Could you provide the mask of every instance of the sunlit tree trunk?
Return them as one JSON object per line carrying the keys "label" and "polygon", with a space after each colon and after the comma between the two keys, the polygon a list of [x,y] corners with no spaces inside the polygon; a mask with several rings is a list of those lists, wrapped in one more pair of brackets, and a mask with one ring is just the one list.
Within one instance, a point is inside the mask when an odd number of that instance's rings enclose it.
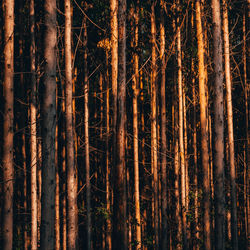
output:
{"label": "sunlit tree trunk", "polygon": [[113,211],[114,215],[113,224],[113,243],[112,245],[113,249],[127,249],[128,245],[127,244],[126,205],[126,182],[125,159],[125,133],[126,111],[126,52],[125,54],[126,48],[126,0],[119,0],[118,7],[118,15],[119,19],[118,26],[119,35],[118,58],[118,87],[117,110],[117,119],[116,142],[116,156],[114,174],[114,207]]}
{"label": "sunlit tree trunk", "polygon": [[[181,44],[181,40],[180,21],[178,16],[177,21],[177,55],[178,77],[178,89],[179,111],[179,151],[180,155],[181,181],[181,214],[182,224],[183,248],[186,249],[187,247],[186,226],[186,198],[185,193],[186,195],[185,188],[185,163],[184,148],[183,127],[183,98],[182,77],[182,71]],[[179,8],[179,4],[178,2],[178,6],[177,10]]]}
{"label": "sunlit tree trunk", "polygon": [[[194,226],[196,241],[200,238],[199,237],[199,233],[198,214],[198,170],[197,143],[197,134],[196,125],[197,127],[196,120],[197,122],[196,115],[196,99],[195,80],[195,76],[193,75],[192,82],[192,86],[193,106],[193,151],[194,171],[194,205],[195,209],[194,213],[195,227]],[[192,66],[191,64],[192,71],[193,73],[191,74],[194,74],[194,62],[192,58]],[[198,245],[197,242],[195,244],[195,249],[198,249]]]}
{"label": "sunlit tree trunk", "polygon": [[[135,190],[134,194],[135,200],[135,208],[136,228],[136,249],[141,249],[141,230],[140,207],[140,203],[139,180],[139,159],[138,140],[139,140],[138,133],[138,105],[137,101],[139,92],[139,57],[136,51],[134,55],[133,54],[133,59],[134,63],[133,67],[134,72],[132,84],[133,92],[133,135],[134,157],[134,174]],[[134,13],[134,18],[135,24],[134,24],[133,45],[135,49],[136,50],[138,46],[138,35],[139,29],[138,25],[139,19],[139,11],[138,0],[137,3],[136,9]]]}
{"label": "sunlit tree trunk", "polygon": [[202,163],[203,175],[203,195],[204,213],[203,217],[204,233],[204,245],[205,249],[211,249],[210,222],[210,194],[209,171],[209,164],[208,141],[207,117],[207,101],[206,97],[205,76],[204,53],[204,49],[203,32],[202,27],[201,16],[200,1],[196,0],[196,26],[198,49],[198,67],[199,87],[200,109],[201,136]]}
{"label": "sunlit tree trunk", "polygon": [[45,13],[44,18],[45,27],[44,46],[44,55],[45,67],[44,82],[43,105],[42,110],[43,114],[42,125],[42,197],[41,232],[41,249],[47,250],[54,249],[54,230],[55,208],[55,142],[56,114],[56,44],[57,40],[56,19],[56,0],[46,0],[44,4],[44,9]]}
{"label": "sunlit tree trunk", "polygon": [[232,101],[231,84],[230,60],[229,35],[227,1],[223,0],[223,28],[224,46],[225,68],[226,91],[227,114],[228,132],[229,154],[230,175],[231,195],[231,224],[232,246],[233,249],[238,249],[237,214],[237,209],[236,202],[237,204],[236,198],[237,200],[236,193],[236,185],[235,180],[236,176],[235,172],[234,149],[234,144],[233,121]]}
{"label": "sunlit tree trunk", "polygon": [[166,249],[168,248],[167,229],[167,187],[166,160],[167,149],[166,128],[166,86],[165,88],[166,82],[166,76],[165,72],[166,68],[165,57],[165,29],[164,6],[164,2],[165,1],[161,0],[160,4],[161,6],[160,32],[160,48],[161,70],[161,143],[162,143],[161,147],[162,157],[161,162],[162,184],[162,219],[161,242],[161,247],[162,249]]}
{"label": "sunlit tree trunk", "polygon": [[30,111],[31,133],[30,145],[31,151],[31,249],[33,250],[37,249],[37,192],[37,144],[36,139],[37,141],[36,132],[37,134],[36,127],[36,110],[37,112],[36,105],[36,97],[37,93],[36,86],[36,76],[35,53],[35,19],[34,4],[34,0],[30,0],[30,23],[31,43],[30,47],[31,69],[31,96]]}
{"label": "sunlit tree trunk", "polygon": [[71,11],[70,0],[65,0],[65,48],[65,104],[66,136],[66,148],[67,158],[66,156],[67,164],[67,183],[68,215],[68,248],[73,250],[78,248],[78,221],[77,217],[78,213],[77,206],[77,195],[76,172],[75,163],[74,148],[73,125],[73,118],[72,95],[72,75],[71,42]]}
{"label": "sunlit tree trunk", "polygon": [[215,197],[215,249],[225,249],[225,226],[224,224],[225,210],[224,178],[224,128],[223,105],[223,75],[222,52],[221,25],[220,6],[220,0],[212,0],[212,14],[213,30],[213,34],[214,72],[215,77],[214,86],[214,168]]}
{"label": "sunlit tree trunk", "polygon": [[116,155],[116,134],[117,112],[117,90],[118,68],[118,21],[117,17],[118,11],[118,0],[110,0],[110,11],[111,33],[111,68],[112,66],[111,74],[112,104],[112,130],[113,134],[112,136],[112,140],[113,148],[112,146],[113,154],[113,165],[115,165]]}
{"label": "sunlit tree trunk", "polygon": [[14,117],[13,110],[13,100],[14,96],[13,89],[14,57],[14,0],[5,0],[4,3],[4,45],[4,71],[3,94],[5,103],[4,107],[3,128],[3,153],[2,157],[3,171],[3,177],[4,181],[3,190],[4,198],[2,230],[3,236],[3,244],[2,246],[4,250],[12,249],[13,237],[13,189],[14,177],[13,154],[13,121]]}
{"label": "sunlit tree trunk", "polygon": [[153,176],[153,208],[154,214],[153,212],[154,222],[154,231],[155,237],[154,239],[155,249],[158,249],[159,245],[159,225],[158,202],[158,182],[157,159],[157,107],[156,98],[157,100],[156,79],[156,34],[155,11],[155,3],[156,2],[152,1],[151,6],[151,31],[152,61],[151,84],[151,165]]}
{"label": "sunlit tree trunk", "polygon": [[87,64],[87,30],[86,17],[84,17],[84,36],[83,40],[84,44],[84,124],[85,146],[85,156],[86,178],[86,195],[87,217],[87,248],[88,250],[92,249],[91,234],[91,225],[92,227],[91,220],[91,194],[90,175],[90,171],[89,150],[89,98],[88,100],[89,91],[88,73]]}

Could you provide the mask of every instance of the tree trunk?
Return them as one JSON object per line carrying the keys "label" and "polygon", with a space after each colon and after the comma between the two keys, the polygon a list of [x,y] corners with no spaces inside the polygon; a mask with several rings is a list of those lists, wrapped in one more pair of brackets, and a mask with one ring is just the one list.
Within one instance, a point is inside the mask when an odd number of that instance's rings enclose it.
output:
{"label": "tree trunk", "polygon": [[106,101],[105,99],[106,107],[106,111],[105,109],[106,115],[106,132],[105,145],[106,143],[105,153],[106,161],[105,159],[106,165],[106,171],[105,175],[106,181],[106,207],[108,215],[107,217],[106,226],[106,248],[107,250],[111,250],[111,235],[112,231],[111,224],[111,202],[110,181],[110,162],[109,155],[110,157],[109,150],[109,145],[110,125],[110,107],[109,103],[110,97],[109,80],[108,59],[108,52],[106,52]]}
{"label": "tree trunk", "polygon": [[76,173],[75,162],[74,149],[73,126],[73,118],[72,95],[72,70],[71,47],[71,11],[70,0],[65,0],[65,63],[65,105],[66,111],[65,115],[66,123],[66,135],[67,173],[67,186],[68,210],[68,248],[73,250],[78,248],[78,221],[77,198],[77,190]]}
{"label": "tree trunk", "polygon": [[90,175],[90,171],[89,150],[89,109],[88,105],[90,104],[88,102],[89,88],[87,62],[87,30],[86,17],[84,17],[84,36],[83,40],[84,44],[84,123],[85,145],[85,156],[86,178],[86,195],[87,217],[87,248],[88,250],[92,249],[91,234],[91,194]]}
{"label": "tree trunk", "polygon": [[153,176],[153,210],[154,212],[153,217],[154,219],[155,249],[158,249],[159,245],[159,225],[158,202],[158,182],[157,159],[157,107],[156,98],[157,100],[156,85],[156,34],[155,11],[155,3],[156,2],[152,1],[151,8],[151,31],[152,39],[151,37],[152,49],[152,61],[151,84],[151,138],[151,165]]}
{"label": "tree trunk", "polygon": [[[56,181],[56,185],[55,202],[55,250],[60,250],[60,192],[59,181],[58,156],[58,122],[56,125],[55,148],[55,161]],[[57,97],[56,104],[56,110],[58,106],[58,99]],[[58,117],[57,115],[57,119],[58,121]]]}
{"label": "tree trunk", "polygon": [[203,217],[204,229],[204,245],[205,249],[211,249],[210,222],[210,194],[209,171],[209,164],[208,141],[207,117],[207,101],[206,97],[205,76],[204,53],[204,49],[203,32],[202,27],[201,16],[200,1],[196,0],[196,29],[197,33],[198,53],[198,59],[199,81],[199,87],[200,109],[201,135],[202,164],[203,174],[203,195],[204,213]]}
{"label": "tree trunk", "polygon": [[[198,190],[199,192],[198,185],[198,170],[197,143],[197,134],[196,125],[197,127],[196,118],[196,99],[195,80],[195,76],[193,75],[192,79],[192,85],[193,105],[193,149],[194,177],[194,205],[195,209],[194,213],[195,227],[194,225],[195,237],[195,249],[198,249],[198,245],[197,242],[199,238],[199,231],[198,208]],[[192,75],[193,73],[194,75],[194,60],[192,57],[192,66],[191,64],[192,71]]]}
{"label": "tree trunk", "polygon": [[238,248],[237,216],[236,185],[235,180],[236,176],[235,172],[234,155],[234,143],[233,122],[232,99],[231,87],[231,83],[230,60],[230,50],[229,37],[228,18],[227,1],[223,0],[223,27],[224,45],[225,65],[225,69],[226,91],[227,114],[228,129],[228,133],[229,153],[230,177],[231,185],[231,227],[232,245],[232,249],[237,250]]}
{"label": "tree trunk", "polygon": [[[134,185],[135,191],[134,195],[135,199],[135,209],[136,229],[136,249],[141,249],[141,230],[140,207],[140,203],[139,180],[139,158],[138,139],[139,141],[138,134],[138,103],[137,103],[139,88],[139,57],[137,53],[135,52],[133,56],[134,65],[133,66],[134,68],[132,85],[133,91],[133,135],[134,157],[134,179],[135,187]],[[137,2],[136,10],[134,14],[134,18],[135,24],[133,37],[134,37],[133,41],[133,45],[135,49],[136,50],[138,46],[138,32],[139,26],[138,28],[139,14],[139,3]]]}
{"label": "tree trunk", "polygon": [[[181,42],[181,33],[180,29],[179,16],[177,19],[177,54],[178,76],[178,88],[179,110],[179,150],[180,156],[181,178],[181,206],[182,220],[183,248],[187,250],[187,245],[186,226],[186,211],[185,180],[185,162],[184,149],[183,128],[183,99],[182,78],[182,73]],[[178,4],[178,9],[179,7],[179,2]]]}
{"label": "tree trunk", "polygon": [[113,148],[112,146],[113,154],[113,164],[115,167],[116,153],[116,133],[117,113],[117,90],[118,70],[118,21],[117,17],[118,11],[118,0],[110,0],[110,8],[111,14],[110,12],[111,30],[111,65],[112,69],[111,72],[112,101],[112,129],[113,131],[112,140]]}
{"label": "tree trunk", "polygon": [[3,93],[5,105],[4,106],[3,129],[3,153],[2,157],[3,171],[3,178],[4,182],[3,189],[4,198],[3,207],[3,225],[2,229],[3,237],[3,249],[7,250],[12,249],[13,237],[13,189],[14,177],[13,154],[13,121],[14,117],[13,110],[13,101],[14,96],[13,91],[14,56],[14,0],[4,0],[4,32],[5,30],[4,37],[4,74]]}
{"label": "tree trunk", "polygon": [[125,159],[125,132],[126,110],[126,52],[125,54],[126,48],[126,0],[119,0],[118,8],[119,22],[118,28],[119,32],[118,61],[118,90],[117,107],[118,105],[117,114],[116,147],[116,159],[114,173],[114,207],[113,211],[114,215],[113,226],[113,249],[127,249],[127,237],[126,214],[126,182]]}
{"label": "tree trunk", "polygon": [[55,202],[55,139],[56,117],[56,44],[57,40],[56,15],[56,0],[46,0],[44,4],[44,9],[45,13],[44,20],[45,24],[44,51],[45,67],[44,82],[43,105],[42,110],[43,114],[42,127],[42,136],[43,140],[42,145],[42,195],[41,242],[41,249],[51,250],[54,249],[54,234]]}
{"label": "tree trunk", "polygon": [[165,1],[161,0],[160,5],[161,5],[161,9],[160,32],[160,48],[161,70],[161,144],[162,142],[161,148],[162,158],[161,162],[162,182],[162,219],[161,242],[161,248],[163,249],[167,249],[168,247],[167,228],[167,180],[166,165],[167,165],[166,158],[167,150],[166,127],[166,86],[165,88],[166,80],[166,76],[165,72],[166,68],[165,57],[165,29],[164,6],[164,2]]}
{"label": "tree trunk", "polygon": [[215,186],[215,249],[224,249],[225,247],[224,239],[225,233],[224,216],[225,218],[225,205],[224,182],[224,134],[223,136],[224,130],[223,103],[223,76],[222,53],[221,24],[220,7],[220,0],[212,0],[212,12],[213,30],[213,34],[214,72],[215,76],[214,89],[214,164],[215,176],[214,180]]}
{"label": "tree trunk", "polygon": [[31,250],[37,250],[37,220],[38,222],[37,215],[37,144],[36,139],[37,141],[36,132],[37,134],[36,125],[37,121],[36,120],[37,105],[36,100],[37,91],[36,86],[36,80],[35,49],[35,19],[34,4],[34,0],[30,0],[30,23],[31,43],[30,47],[31,69],[31,102],[30,107],[31,137],[30,141],[31,155]]}

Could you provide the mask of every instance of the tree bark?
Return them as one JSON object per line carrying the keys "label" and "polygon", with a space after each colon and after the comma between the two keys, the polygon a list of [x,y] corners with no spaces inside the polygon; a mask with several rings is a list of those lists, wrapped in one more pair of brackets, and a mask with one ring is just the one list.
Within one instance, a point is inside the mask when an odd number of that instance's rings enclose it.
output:
{"label": "tree bark", "polygon": [[113,148],[112,146],[113,154],[113,164],[115,167],[116,153],[116,133],[117,113],[117,90],[118,70],[118,21],[117,17],[118,11],[118,0],[110,0],[110,8],[111,14],[110,12],[111,32],[111,68],[112,66],[111,74],[112,100],[112,129],[113,131],[112,140]]}
{"label": "tree bark", "polygon": [[157,101],[156,84],[156,33],[155,10],[155,6],[156,2],[152,1],[151,6],[151,34],[152,38],[151,42],[152,50],[152,61],[151,84],[151,138],[151,165],[153,176],[153,183],[152,181],[153,189],[153,208],[154,214],[153,212],[154,224],[154,229],[155,239],[154,237],[155,243],[155,249],[158,249],[159,245],[159,225],[158,202],[158,181],[157,158],[157,106],[156,99]]}
{"label": "tree bark", "polygon": [[4,73],[3,94],[5,103],[4,107],[3,128],[3,153],[2,157],[3,171],[3,178],[4,182],[3,189],[4,198],[3,207],[3,225],[2,229],[3,237],[3,249],[6,250],[12,249],[13,237],[13,191],[14,177],[13,154],[13,125],[14,127],[13,121],[14,117],[13,110],[13,104],[14,98],[13,87],[14,59],[14,0],[5,0],[4,3],[4,45]]}
{"label": "tree bark", "polygon": [[42,127],[42,139],[43,137],[42,146],[42,195],[41,242],[41,249],[51,250],[54,249],[54,242],[55,196],[55,145],[56,112],[56,44],[57,40],[56,19],[56,0],[45,0],[44,7],[45,14],[44,18],[45,26],[44,49],[45,68],[44,81],[43,106],[42,109],[43,114]]}
{"label": "tree bark", "polygon": [[204,52],[204,44],[201,17],[200,1],[196,0],[196,30],[197,34],[198,54],[199,89],[200,107],[201,136],[202,163],[203,175],[203,197],[204,213],[203,217],[204,229],[204,245],[205,249],[211,249],[211,243],[210,220],[210,194],[209,171],[209,160],[208,145],[207,110],[206,88],[205,83],[205,75]]}
{"label": "tree bark", "polygon": [[78,248],[78,222],[77,197],[77,193],[76,172],[75,163],[74,148],[73,125],[73,118],[72,95],[72,70],[71,47],[71,7],[70,0],[65,0],[64,4],[65,10],[65,103],[66,135],[66,150],[67,158],[66,156],[67,164],[67,183],[68,215],[68,248],[73,250]]}
{"label": "tree bark", "polygon": [[84,123],[85,145],[85,156],[86,178],[86,195],[87,217],[87,248],[88,250],[92,249],[91,234],[91,225],[92,227],[91,220],[91,192],[90,175],[90,171],[89,150],[89,106],[88,108],[89,103],[88,99],[89,91],[88,73],[87,64],[87,30],[86,17],[84,17],[84,36],[83,40],[84,44]]}
{"label": "tree bark", "polygon": [[37,105],[36,100],[37,91],[36,86],[36,80],[35,49],[35,17],[34,4],[34,0],[30,0],[30,24],[31,42],[30,46],[31,70],[31,102],[30,107],[31,137],[30,141],[31,147],[30,145],[31,151],[31,249],[33,250],[37,249],[37,220],[38,222],[37,215],[37,144],[36,139],[37,141],[36,132],[37,134],[36,125],[37,121],[36,120]]}
{"label": "tree bark", "polygon": [[224,182],[224,128],[223,105],[223,76],[222,53],[221,24],[220,7],[220,0],[212,0],[212,14],[213,30],[213,34],[214,72],[215,76],[214,89],[214,164],[215,176],[214,180],[215,186],[215,249],[225,249],[225,244],[224,240],[225,232],[224,218],[225,216],[225,205]]}
{"label": "tree bark", "polygon": [[126,99],[126,37],[126,0],[119,0],[118,7],[118,14],[119,18],[118,29],[119,33],[118,52],[118,83],[117,114],[116,147],[116,159],[114,173],[114,207],[113,211],[114,215],[113,226],[113,243],[112,245],[113,249],[127,249],[127,237],[126,214],[126,182],[125,159],[125,131],[126,111],[126,107],[125,103]]}
{"label": "tree bark", "polygon": [[[139,179],[139,158],[138,139],[139,141],[138,132],[138,102],[137,102],[139,91],[139,57],[136,51],[133,56],[134,66],[133,64],[134,69],[133,82],[132,80],[133,96],[133,135],[134,157],[134,173],[135,191],[134,195],[135,199],[135,208],[136,230],[136,249],[141,249],[141,230],[140,207],[140,202]],[[135,49],[136,50],[138,46],[138,35],[139,29],[138,25],[139,19],[139,3],[137,0],[137,4],[136,9],[134,14],[134,18],[135,24],[133,37],[134,37],[133,45]]]}
{"label": "tree bark", "polygon": [[165,29],[164,6],[164,2],[165,1],[161,0],[160,5],[161,5],[160,34],[160,48],[161,70],[161,145],[161,152],[162,157],[161,162],[162,184],[162,219],[161,242],[161,247],[162,249],[166,249],[168,248],[167,225],[167,177],[166,166],[167,164],[166,159],[167,149],[166,126],[166,76],[165,69],[166,71],[165,54]]}
{"label": "tree bark", "polygon": [[[182,226],[183,248],[187,250],[187,245],[186,226],[186,207],[185,176],[185,161],[184,148],[183,127],[183,98],[182,77],[182,71],[181,44],[181,40],[180,21],[178,16],[177,19],[177,55],[178,77],[178,89],[179,111],[179,150],[180,156],[181,178],[181,204],[182,222]],[[179,9],[179,4],[178,2],[178,8],[176,9]]]}
{"label": "tree bark", "polygon": [[238,243],[237,220],[237,209],[236,186],[235,180],[236,178],[235,168],[234,155],[234,142],[233,121],[232,98],[231,87],[231,83],[230,60],[230,50],[229,37],[228,18],[227,1],[223,0],[223,23],[224,51],[225,69],[226,91],[227,114],[228,132],[229,154],[230,175],[231,187],[231,227],[232,247],[234,250],[238,250]]}

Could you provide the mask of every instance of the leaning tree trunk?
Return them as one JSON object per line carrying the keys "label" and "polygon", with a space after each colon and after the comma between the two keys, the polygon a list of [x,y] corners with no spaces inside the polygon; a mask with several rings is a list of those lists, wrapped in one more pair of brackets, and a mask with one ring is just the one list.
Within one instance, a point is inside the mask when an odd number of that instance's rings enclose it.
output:
{"label": "leaning tree trunk", "polygon": [[225,211],[225,205],[224,182],[224,128],[223,105],[223,75],[222,52],[221,25],[220,6],[220,0],[212,0],[212,12],[213,30],[213,34],[214,72],[215,76],[214,89],[214,164],[215,176],[214,180],[215,186],[215,249],[224,249],[225,247],[224,236],[225,238],[225,227],[224,223]]}
{"label": "leaning tree trunk", "polygon": [[198,53],[199,86],[200,108],[201,135],[202,164],[203,174],[203,194],[204,212],[203,216],[204,234],[204,245],[205,249],[211,249],[210,222],[210,194],[209,171],[209,162],[208,143],[208,139],[207,116],[207,101],[206,97],[205,76],[204,53],[204,44],[201,17],[200,0],[196,0],[196,29],[197,33]]}
{"label": "leaning tree trunk", "polygon": [[14,0],[5,0],[4,3],[4,45],[4,71],[3,94],[5,103],[4,107],[3,130],[3,153],[2,157],[3,171],[3,178],[4,182],[3,187],[4,200],[3,205],[3,225],[2,229],[3,237],[3,243],[2,247],[6,250],[12,249],[13,237],[13,187],[14,177],[13,154],[13,118],[14,120],[13,107],[14,96],[13,89],[14,57]]}
{"label": "leaning tree trunk", "polygon": [[35,54],[35,19],[34,4],[34,0],[30,0],[30,23],[31,43],[30,47],[31,69],[31,102],[30,106],[31,138],[30,144],[31,152],[31,250],[37,250],[37,220],[38,222],[37,215],[37,151],[36,122],[37,124],[36,115],[37,110],[36,107],[36,97],[37,93],[36,84],[36,79]]}
{"label": "leaning tree trunk", "polygon": [[72,75],[71,42],[71,9],[70,0],[65,0],[65,107],[66,135],[67,173],[67,188],[68,210],[68,248],[72,250],[77,248],[78,242],[78,221],[77,217],[78,213],[77,206],[77,185],[75,164],[74,151],[73,126],[73,118],[72,95]]}
{"label": "leaning tree trunk", "polygon": [[236,176],[235,172],[234,151],[234,143],[233,122],[232,99],[231,87],[231,83],[230,60],[229,33],[228,22],[228,18],[227,1],[223,0],[223,26],[224,46],[225,68],[226,91],[227,114],[228,132],[229,154],[230,173],[231,187],[231,227],[232,247],[234,250],[238,250],[238,243],[237,220],[237,208],[236,185],[235,180]]}
{"label": "leaning tree trunk", "polygon": [[114,207],[113,211],[114,215],[113,224],[113,249],[127,249],[127,237],[126,214],[126,182],[125,159],[125,132],[126,110],[126,52],[125,54],[126,48],[126,0],[119,0],[118,9],[119,24],[118,27],[119,33],[118,44],[118,83],[117,114],[116,147],[116,157],[114,169]]}
{"label": "leaning tree trunk", "polygon": [[54,241],[55,197],[55,189],[56,185],[55,172],[55,139],[56,117],[56,48],[57,38],[56,15],[56,0],[46,0],[44,4],[44,9],[45,13],[44,18],[45,27],[44,46],[45,71],[44,78],[44,84],[43,103],[42,112],[43,114],[42,125],[42,195],[41,242],[41,249],[47,250],[54,249]]}

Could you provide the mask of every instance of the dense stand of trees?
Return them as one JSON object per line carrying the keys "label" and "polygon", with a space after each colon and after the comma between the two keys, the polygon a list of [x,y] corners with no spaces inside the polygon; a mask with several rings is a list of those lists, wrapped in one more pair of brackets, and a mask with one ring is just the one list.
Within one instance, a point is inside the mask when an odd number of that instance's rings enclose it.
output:
{"label": "dense stand of trees", "polygon": [[249,61],[250,1],[202,0],[176,1],[154,0],[149,1],[131,0],[102,0],[26,1],[3,0],[0,13],[0,68],[0,167],[0,245],[3,250],[18,249],[177,249],[247,249],[249,245],[250,220],[249,215],[249,104]]}

